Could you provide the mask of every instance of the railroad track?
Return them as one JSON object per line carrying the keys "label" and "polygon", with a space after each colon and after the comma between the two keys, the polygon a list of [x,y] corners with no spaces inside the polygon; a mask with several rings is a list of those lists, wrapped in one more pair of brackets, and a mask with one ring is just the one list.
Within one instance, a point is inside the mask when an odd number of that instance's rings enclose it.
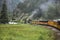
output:
{"label": "railroad track", "polygon": [[50,26],[44,26],[44,27],[49,29],[55,32],[54,35],[55,33],[55,40],[60,40],[60,30],[57,29]]}

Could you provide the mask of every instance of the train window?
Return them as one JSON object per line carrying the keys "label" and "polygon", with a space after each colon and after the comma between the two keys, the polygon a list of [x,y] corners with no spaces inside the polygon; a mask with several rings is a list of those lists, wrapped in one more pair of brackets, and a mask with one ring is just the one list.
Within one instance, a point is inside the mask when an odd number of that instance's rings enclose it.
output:
{"label": "train window", "polygon": [[60,25],[60,21],[58,21],[59,26]]}

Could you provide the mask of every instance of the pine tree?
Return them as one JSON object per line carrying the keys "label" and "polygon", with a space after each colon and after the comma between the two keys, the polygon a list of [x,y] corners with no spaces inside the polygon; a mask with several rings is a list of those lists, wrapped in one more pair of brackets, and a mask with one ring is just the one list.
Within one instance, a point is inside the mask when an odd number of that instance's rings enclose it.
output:
{"label": "pine tree", "polygon": [[7,10],[6,0],[4,0],[2,6],[1,14],[0,19],[0,23],[4,23],[2,24],[8,23],[8,19]]}

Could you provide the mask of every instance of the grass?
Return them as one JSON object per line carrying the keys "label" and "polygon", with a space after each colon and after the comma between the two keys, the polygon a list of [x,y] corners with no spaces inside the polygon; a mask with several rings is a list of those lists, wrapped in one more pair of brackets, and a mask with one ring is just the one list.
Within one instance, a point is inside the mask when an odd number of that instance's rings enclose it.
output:
{"label": "grass", "polygon": [[54,40],[54,36],[53,33],[54,35],[53,31],[50,30],[42,27],[42,26],[31,25],[27,24],[20,24],[14,25],[4,24],[6,25],[2,24],[0,26],[0,40]]}

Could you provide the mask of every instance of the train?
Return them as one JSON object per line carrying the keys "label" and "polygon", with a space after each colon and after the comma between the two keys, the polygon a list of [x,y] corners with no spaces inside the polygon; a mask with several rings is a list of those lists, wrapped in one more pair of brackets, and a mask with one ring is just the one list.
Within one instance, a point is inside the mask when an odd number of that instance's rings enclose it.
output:
{"label": "train", "polygon": [[43,25],[47,25],[58,29],[60,30],[60,19],[59,21],[57,20],[50,20],[46,21],[34,20],[36,21],[32,21],[31,24]]}

